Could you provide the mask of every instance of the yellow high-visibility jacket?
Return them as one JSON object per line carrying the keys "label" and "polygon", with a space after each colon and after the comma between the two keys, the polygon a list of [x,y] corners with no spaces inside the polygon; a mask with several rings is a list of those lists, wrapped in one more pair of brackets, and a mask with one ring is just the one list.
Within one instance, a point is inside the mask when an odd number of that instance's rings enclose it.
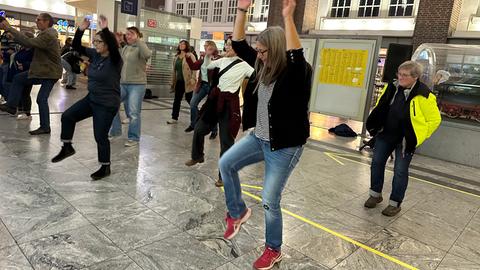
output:
{"label": "yellow high-visibility jacket", "polygon": [[[405,153],[414,153],[416,148],[420,146],[423,142],[431,136],[439,126],[441,122],[441,116],[437,104],[435,96],[424,83],[417,81],[415,85],[411,90],[407,98],[409,109],[405,111],[407,120],[404,124],[405,129],[404,131],[406,144],[405,149]],[[369,116],[366,123],[366,128],[373,137],[382,130],[387,119],[390,106],[399,88],[397,81],[386,85],[381,94],[374,109]]]}

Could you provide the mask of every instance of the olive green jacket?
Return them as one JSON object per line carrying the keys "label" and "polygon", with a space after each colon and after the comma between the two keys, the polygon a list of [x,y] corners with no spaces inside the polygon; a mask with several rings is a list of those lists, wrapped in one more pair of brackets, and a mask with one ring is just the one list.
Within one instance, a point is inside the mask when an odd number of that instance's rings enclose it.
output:
{"label": "olive green jacket", "polygon": [[56,30],[52,28],[48,28],[40,32],[36,38],[29,38],[22,33],[10,26],[6,31],[7,31],[13,34],[15,40],[19,43],[27,47],[34,49],[33,57],[28,75],[29,79],[54,79],[59,80],[62,76],[62,69],[60,51],[60,46],[58,38],[58,34]]}

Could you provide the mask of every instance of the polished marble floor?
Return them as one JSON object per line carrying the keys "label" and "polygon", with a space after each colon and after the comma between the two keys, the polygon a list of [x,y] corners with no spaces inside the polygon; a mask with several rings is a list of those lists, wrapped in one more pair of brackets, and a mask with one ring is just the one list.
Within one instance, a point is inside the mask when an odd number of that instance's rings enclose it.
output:
{"label": "polished marble floor", "polygon": [[[254,212],[252,217],[233,241],[223,240],[225,207],[223,191],[214,186],[219,149],[218,140],[206,142],[206,163],[188,169],[183,163],[190,157],[191,134],[184,133],[189,118],[185,106],[178,125],[169,126],[165,123],[169,118],[172,101],[168,96],[144,102],[142,139],[140,147],[124,148],[125,139],[112,140],[112,175],[103,181],[91,182],[88,175],[97,168],[95,143],[93,137],[91,119],[78,124],[74,139],[76,155],[55,165],[48,161],[60,150],[60,112],[86,94],[84,83],[79,83],[79,90],[67,91],[57,84],[50,100],[52,115],[52,135],[31,138],[27,131],[38,126],[38,114],[30,121],[22,121],[0,114],[0,269],[216,269],[227,270],[252,269],[252,263],[261,252],[264,240],[263,209],[258,200],[261,195],[263,165],[259,164],[241,170],[245,199]],[[300,162],[291,177],[283,195],[282,204],[284,211],[284,260],[274,269],[480,269],[480,170],[420,156],[414,158],[409,187],[402,211],[397,217],[389,218],[380,215],[385,202],[375,209],[365,209],[362,204],[369,194],[369,152],[360,154],[354,150],[359,141],[336,138],[317,126],[334,121],[314,115],[311,141],[307,144]],[[388,197],[392,173],[388,171],[384,197]]]}

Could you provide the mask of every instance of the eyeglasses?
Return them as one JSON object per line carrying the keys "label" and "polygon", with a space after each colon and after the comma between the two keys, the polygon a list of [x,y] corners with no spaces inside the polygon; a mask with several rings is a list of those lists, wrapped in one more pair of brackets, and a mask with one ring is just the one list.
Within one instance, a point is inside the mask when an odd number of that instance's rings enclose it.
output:
{"label": "eyeglasses", "polygon": [[43,21],[48,21],[46,19],[40,18],[36,18],[36,22]]}
{"label": "eyeglasses", "polygon": [[413,75],[404,73],[397,72],[397,76],[400,77],[410,77]]}
{"label": "eyeglasses", "polygon": [[268,49],[262,50],[261,50],[257,48],[255,49],[257,53],[259,53],[263,56],[267,51],[268,53]]}
{"label": "eyeglasses", "polygon": [[105,43],[101,40],[93,40],[93,44],[95,45]]}

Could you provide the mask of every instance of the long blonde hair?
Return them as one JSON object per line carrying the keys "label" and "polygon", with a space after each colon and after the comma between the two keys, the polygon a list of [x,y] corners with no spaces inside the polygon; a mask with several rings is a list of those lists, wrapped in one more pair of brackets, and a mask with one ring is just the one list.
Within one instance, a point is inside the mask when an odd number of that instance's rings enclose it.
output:
{"label": "long blonde hair", "polygon": [[255,64],[256,77],[257,81],[263,83],[264,85],[268,85],[276,81],[281,72],[287,67],[286,50],[286,43],[285,32],[281,27],[275,26],[266,29],[259,34],[257,41],[263,45],[268,49],[268,57],[266,63],[263,63],[258,57]]}

